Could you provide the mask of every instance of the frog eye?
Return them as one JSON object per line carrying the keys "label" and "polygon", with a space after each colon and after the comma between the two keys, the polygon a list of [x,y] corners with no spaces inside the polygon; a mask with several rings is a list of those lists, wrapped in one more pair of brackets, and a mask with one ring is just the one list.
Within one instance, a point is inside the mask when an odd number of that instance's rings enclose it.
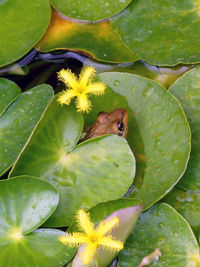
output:
{"label": "frog eye", "polygon": [[124,123],[123,122],[119,122],[118,125],[118,135],[121,136],[123,135],[124,127]]}
{"label": "frog eye", "polygon": [[102,111],[100,111],[97,116],[98,116],[104,112]]}

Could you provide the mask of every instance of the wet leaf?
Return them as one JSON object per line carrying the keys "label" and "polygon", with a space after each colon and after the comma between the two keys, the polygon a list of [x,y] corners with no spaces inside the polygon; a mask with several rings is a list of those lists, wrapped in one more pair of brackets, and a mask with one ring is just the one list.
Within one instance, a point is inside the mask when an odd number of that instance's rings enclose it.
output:
{"label": "wet leaf", "polygon": [[51,3],[55,9],[56,9],[63,14],[67,16],[75,19],[91,21],[92,22],[99,20],[105,19],[111,16],[120,12],[127,7],[127,5],[133,0],[114,0],[116,1],[108,0],[68,0],[67,2],[64,0],[50,0]]}
{"label": "wet leaf", "polygon": [[180,181],[178,185],[184,189],[193,190],[200,190],[200,67],[196,67],[190,71],[185,74],[179,79],[170,87],[169,91],[174,94],[181,104],[186,114],[189,123],[191,128],[192,138],[192,145],[190,158],[188,166],[186,171],[184,175]]}
{"label": "wet leaf", "polygon": [[176,184],[183,174],[186,168],[190,152],[190,130],[186,118],[180,105],[174,97],[158,84],[152,81],[136,75],[124,73],[113,72],[111,73],[103,73],[98,75],[99,79],[104,82],[108,86],[104,95],[90,98],[95,108],[92,112],[85,116],[86,124],[90,125],[96,120],[97,114],[101,111],[109,112],[117,108],[127,108],[129,120],[127,140],[136,158],[136,177],[134,180],[134,193],[130,196],[142,199],[145,203],[145,207],[147,208],[160,199]]}
{"label": "wet leaf", "polygon": [[47,182],[27,176],[25,177],[16,177],[13,179],[4,180],[0,181],[0,208],[1,212],[0,217],[1,224],[0,237],[0,248],[1,252],[0,257],[0,267],[11,267],[32,266],[30,265],[48,267],[55,266],[62,266],[70,260],[73,255],[74,251],[67,248],[58,241],[58,236],[65,234],[61,231],[52,229],[42,229],[32,232],[45,221],[53,212],[58,204],[59,198],[58,193],[54,187]]}
{"label": "wet leaf", "polygon": [[170,193],[163,199],[163,202],[170,204],[173,207],[188,221],[198,239],[200,232],[200,192],[198,191],[186,191],[178,187],[174,187]]}
{"label": "wet leaf", "polygon": [[200,62],[200,51],[199,47],[200,37],[200,5],[198,0],[187,0],[183,1],[175,0],[174,1],[168,0],[159,1],[161,0],[134,0],[124,12],[117,15],[111,19],[111,28],[118,33],[129,49],[147,62],[154,65],[175,65],[179,63],[188,63],[188,64]]}
{"label": "wet leaf", "polygon": [[6,107],[15,97],[21,93],[21,89],[13,82],[9,80],[2,78],[0,78],[0,115]]}
{"label": "wet leaf", "polygon": [[0,66],[2,66],[14,62],[28,52],[40,39],[45,32],[49,23],[51,14],[49,2],[46,0],[36,0],[32,1],[20,0],[8,0],[4,1],[4,0],[0,2],[0,34],[1,38],[0,47]]}
{"label": "wet leaf", "polygon": [[124,266],[128,267],[137,266],[141,262],[142,258],[148,255],[156,249],[158,248],[161,252],[161,256],[158,261],[156,261],[151,265],[156,267],[160,266],[165,267],[171,266],[175,267],[192,266],[196,266],[195,261],[196,256],[199,255],[199,249],[197,241],[189,225],[180,214],[176,212],[173,208],[166,204],[160,203],[141,215],[132,233],[129,237],[126,243],[123,251],[119,253],[119,261],[118,266],[120,267]]}
{"label": "wet leaf", "polygon": [[43,52],[45,52],[57,49],[66,49],[79,52],[86,53],[95,59],[103,61],[112,62],[133,62],[139,59],[139,58],[128,50],[124,45],[118,36],[118,35],[111,31],[108,22],[103,22],[95,24],[82,23],[77,21],[72,21],[53,10],[51,22],[49,27],[46,33],[43,38],[36,46],[36,48]]}
{"label": "wet leaf", "polygon": [[2,174],[9,169],[16,159],[18,155],[23,147],[38,121],[41,117],[46,107],[50,101],[53,96],[53,92],[52,88],[48,85],[40,85],[17,96],[14,101],[9,104],[1,115],[0,118],[0,148],[1,146],[0,155],[0,174]]}
{"label": "wet leaf", "polygon": [[57,103],[57,96],[49,106],[46,112],[38,125],[29,142],[16,163],[11,173],[11,176],[26,174],[32,175],[48,181],[54,185],[58,190],[60,194],[60,201],[57,209],[46,225],[57,226],[62,226],[69,225],[77,209],[81,208],[88,209],[101,202],[119,198],[125,194],[133,180],[135,172],[135,162],[134,157],[125,139],[117,136],[104,136],[86,141],[76,146],[82,130],[83,124],[82,114],[77,112],[75,108],[61,105]]}

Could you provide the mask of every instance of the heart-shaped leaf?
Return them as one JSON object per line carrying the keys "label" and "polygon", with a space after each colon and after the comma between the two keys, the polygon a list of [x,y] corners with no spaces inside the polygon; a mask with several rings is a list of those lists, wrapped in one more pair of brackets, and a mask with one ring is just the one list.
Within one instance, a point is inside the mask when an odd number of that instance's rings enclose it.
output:
{"label": "heart-shaped leaf", "polygon": [[[111,235],[114,240],[118,240],[122,242],[125,242],[127,238],[133,229],[143,207],[143,205],[141,201],[134,199],[127,199],[119,199],[117,200],[99,204],[91,209],[89,212],[91,220],[96,226],[102,221],[108,221],[115,217],[119,217],[119,226],[111,231]],[[98,262],[98,266],[108,266],[111,261],[116,257],[117,254],[118,253],[100,248],[97,251],[97,257],[94,259]],[[82,263],[82,256],[81,254],[85,248],[83,244],[78,250],[77,253],[72,262],[72,267],[91,266],[95,266],[91,263],[86,265]],[[80,231],[75,222],[68,230],[72,232],[76,231]]]}
{"label": "heart-shaped leaf", "polygon": [[44,222],[53,212],[58,204],[59,198],[58,193],[54,187],[48,183],[39,179],[26,176],[27,177],[16,177],[13,179],[4,180],[0,181],[0,211],[1,209],[0,218],[1,225],[0,230],[0,267],[6,267],[39,266],[49,267],[54,266],[54,267],[59,266],[61,267],[70,260],[74,253],[74,251],[61,244],[61,242],[57,238],[65,233],[61,231],[50,229],[42,229],[31,232],[34,230]]}
{"label": "heart-shaped leaf", "polygon": [[65,15],[72,18],[82,20],[95,21],[105,19],[117,13],[118,13],[127,7],[127,5],[133,0],[114,0],[116,1],[108,0],[68,0],[67,2],[64,0],[50,0],[51,4],[60,12]]}
{"label": "heart-shaped leaf", "polygon": [[199,237],[200,233],[200,192],[198,191],[186,191],[178,187],[174,187],[170,193],[163,199],[164,202],[169,204],[173,207],[188,221],[194,232],[197,238]]}
{"label": "heart-shaped leaf", "polygon": [[124,45],[116,33],[112,32],[107,21],[102,22],[97,24],[89,23],[82,23],[77,21],[73,21],[59,13],[53,9],[52,13],[51,22],[46,33],[40,42],[36,46],[37,49],[43,52],[58,49],[66,49],[86,53],[91,57],[101,61],[112,62],[133,62],[140,59],[128,49]]}
{"label": "heart-shaped leaf", "polygon": [[9,80],[2,78],[0,78],[0,115],[6,107],[15,97],[21,93],[21,89],[13,82]]}
{"label": "heart-shaped leaf", "polygon": [[48,85],[40,85],[19,95],[14,101],[9,104],[0,117],[0,155],[0,174],[2,174],[10,168],[13,163],[16,159],[19,153],[23,147],[38,121],[41,117],[46,107],[50,101],[53,96],[53,92],[52,88]]}
{"label": "heart-shaped leaf", "polygon": [[20,0],[8,0],[4,1],[0,1],[0,34],[1,38],[0,47],[0,66],[8,64],[13,62],[21,57],[29,51],[40,39],[45,32],[49,23],[51,14],[50,9],[49,1],[45,0],[36,0],[32,1]]}
{"label": "heart-shaped leaf", "polygon": [[46,112],[38,125],[25,149],[21,154],[10,175],[13,176],[24,174],[32,175],[46,180],[53,184],[58,190],[60,194],[60,201],[57,209],[46,225],[59,226],[69,225],[77,209],[81,208],[88,209],[100,202],[107,201],[121,197],[126,193],[133,180],[135,172],[135,162],[134,157],[125,139],[118,136],[105,136],[86,141],[75,147],[81,133],[83,125],[83,119],[81,114],[71,107],[58,105],[56,97],[49,106]]}
{"label": "heart-shaped leaf", "polygon": [[109,112],[117,108],[126,108],[128,112],[128,118],[129,118],[127,139],[130,146],[134,152],[136,159],[136,177],[134,181],[134,192],[131,196],[143,200],[146,208],[150,206],[164,196],[178,181],[184,172],[186,168],[190,152],[190,130],[184,113],[179,103],[174,97],[158,84],[152,81],[136,75],[124,73],[105,73],[99,74],[98,78],[108,86],[104,95],[90,98],[95,108],[91,113],[85,115],[86,125],[91,125],[96,119],[97,114],[101,111]]}
{"label": "heart-shaped leaf", "polygon": [[190,158],[189,162],[188,167],[184,175],[180,181],[178,185],[184,189],[195,190],[200,190],[200,67],[198,66],[185,74],[180,78],[170,87],[169,91],[174,94],[181,104],[185,112],[191,128],[192,138],[192,145]]}
{"label": "heart-shaped leaf", "polygon": [[183,1],[177,0],[162,0],[164,1],[156,0],[134,0],[123,13],[117,15],[111,19],[111,26],[113,30],[117,32],[130,50],[141,58],[153,65],[175,65],[179,63],[195,63],[200,62],[200,49],[199,45],[200,41],[200,5],[198,0],[187,0]]}
{"label": "heart-shaped leaf", "polygon": [[129,267],[137,266],[141,263],[142,259],[147,256],[158,248],[161,252],[161,256],[158,260],[154,262],[153,266],[157,267],[170,266],[176,267],[191,266],[200,266],[195,264],[196,256],[199,255],[199,249],[197,241],[189,225],[180,214],[177,213],[173,208],[166,204],[160,203],[141,215],[132,233],[129,237],[126,243],[123,251],[119,253],[119,260],[118,267],[125,266]]}

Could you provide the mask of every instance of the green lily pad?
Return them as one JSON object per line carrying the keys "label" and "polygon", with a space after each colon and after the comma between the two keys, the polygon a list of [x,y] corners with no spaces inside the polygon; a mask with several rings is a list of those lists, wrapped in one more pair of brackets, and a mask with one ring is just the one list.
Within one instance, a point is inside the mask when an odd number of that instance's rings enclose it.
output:
{"label": "green lily pad", "polygon": [[138,266],[141,262],[143,257],[146,257],[156,249],[159,248],[161,255],[158,261],[156,261],[151,265],[156,267],[160,266],[164,267],[171,266],[175,267],[192,266],[200,266],[195,264],[195,259],[198,254],[199,256],[199,249],[197,241],[189,225],[180,214],[177,213],[173,208],[166,204],[161,203],[153,207],[148,211],[141,215],[132,233],[129,237],[126,243],[123,251],[119,253],[119,261],[118,266],[120,267],[124,266],[129,267]]}
{"label": "green lily pad", "polygon": [[21,89],[13,82],[9,80],[2,78],[0,78],[0,115],[2,112],[6,107],[15,97],[21,93]]}
{"label": "green lily pad", "polygon": [[186,114],[189,123],[191,128],[192,138],[192,142],[191,153],[189,162],[188,167],[184,175],[180,181],[178,185],[184,189],[193,190],[200,190],[200,68],[199,66],[189,71],[180,78],[170,87],[169,91],[174,94],[181,104]]}
{"label": "green lily pad", "polygon": [[[119,226],[112,230],[111,234],[114,240],[118,240],[122,242],[125,242],[129,235],[132,231],[140,214],[142,210],[143,206],[142,202],[140,200],[132,199],[127,199],[123,198],[125,199],[120,199],[104,203],[101,203],[94,207],[89,211],[91,220],[96,226],[103,220],[107,221],[111,219],[115,216],[119,218]],[[98,266],[109,266],[110,262],[117,256],[117,252],[110,251],[100,248],[97,250],[97,254],[96,261],[98,262]],[[72,267],[85,267],[94,266],[92,263],[85,265],[82,262],[81,257],[81,253],[84,249],[84,245],[79,247],[79,248],[72,262]],[[69,229],[70,232],[80,231],[75,222]]]}
{"label": "green lily pad", "polygon": [[101,202],[119,198],[125,194],[133,180],[135,172],[135,162],[134,157],[126,141],[122,138],[118,136],[105,136],[86,141],[76,146],[82,130],[83,124],[83,119],[82,114],[77,112],[75,108],[66,106],[62,106],[57,103],[57,96],[49,106],[46,112],[38,125],[29,142],[16,163],[11,172],[10,176],[16,176],[16,174],[27,174],[45,179],[54,185],[58,190],[60,194],[60,201],[57,209],[46,225],[57,226],[62,226],[69,225],[77,209],[81,208],[88,209]]}
{"label": "green lily pad", "polygon": [[114,73],[103,73],[98,75],[99,79],[108,86],[104,95],[96,97],[90,97],[94,107],[92,112],[85,116],[86,124],[90,126],[96,119],[97,114],[101,111],[109,112],[117,108],[126,108],[128,112],[128,131],[127,140],[134,153],[136,160],[136,176],[134,180],[134,191],[131,197],[135,197],[144,201],[146,208],[150,206],[163,197],[180,179],[186,168],[190,152],[190,130],[184,113],[178,101],[168,92],[158,84],[152,81],[136,75],[125,73],[112,72]]}
{"label": "green lily pad", "polygon": [[156,0],[134,0],[123,13],[117,15],[111,19],[111,28],[118,33],[123,41],[127,46],[127,47],[141,58],[153,65],[175,65],[179,63],[195,63],[200,62],[200,5],[198,0],[187,0],[183,1],[177,0],[172,1],[170,0],[162,0],[164,1]]}
{"label": "green lily pad", "polygon": [[43,52],[46,52],[57,49],[66,49],[74,51],[82,52],[87,54],[94,59],[109,62],[133,62],[139,60],[138,56],[134,55],[129,49],[127,49],[120,39],[118,35],[111,30],[107,21],[95,24],[93,23],[82,23],[78,21],[73,21],[59,13],[53,10],[50,24],[47,31],[41,41],[36,45],[36,49],[37,49]]}
{"label": "green lily pad", "polygon": [[163,199],[164,202],[169,204],[173,207],[188,221],[194,232],[197,238],[198,236],[199,238],[200,230],[200,192],[196,191],[186,191],[178,187],[174,187],[170,193]]}
{"label": "green lily pad", "polygon": [[0,1],[0,34],[1,38],[0,47],[0,66],[2,66],[13,62],[21,57],[29,51],[40,39],[45,32],[49,23],[51,14],[49,2],[46,0],[36,0],[32,1],[20,0],[8,0],[4,1]]}
{"label": "green lily pad", "polygon": [[50,229],[42,229],[31,232],[34,230],[44,222],[53,212],[58,204],[59,196],[55,188],[47,182],[27,176],[25,177],[16,177],[13,179],[4,180],[0,181],[0,208],[1,212],[0,217],[1,226],[0,233],[0,267],[10,267],[33,266],[38,266],[51,267],[62,266],[70,260],[74,253],[74,251],[67,248],[59,242],[58,237],[65,234],[61,231]]}
{"label": "green lily pad", "polygon": [[50,101],[53,96],[53,91],[50,85],[40,85],[19,95],[15,100],[8,105],[0,117],[0,148],[0,174],[2,174],[9,169],[16,159],[19,153],[23,147],[38,121],[41,117],[46,107]]}
{"label": "green lily pad", "polygon": [[67,0],[69,1],[61,0],[50,0],[50,1],[54,8],[63,14],[74,19],[85,20],[93,22],[96,21],[108,18],[109,17],[120,12],[128,6],[128,4],[133,0],[114,0],[116,1],[108,0]]}

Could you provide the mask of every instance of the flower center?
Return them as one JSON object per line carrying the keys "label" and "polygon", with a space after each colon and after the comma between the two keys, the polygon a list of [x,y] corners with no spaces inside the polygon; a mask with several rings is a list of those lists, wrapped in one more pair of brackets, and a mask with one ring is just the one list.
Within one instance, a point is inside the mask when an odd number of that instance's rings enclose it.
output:
{"label": "flower center", "polygon": [[98,244],[99,238],[97,234],[95,233],[94,233],[90,235],[90,241],[95,244]]}

